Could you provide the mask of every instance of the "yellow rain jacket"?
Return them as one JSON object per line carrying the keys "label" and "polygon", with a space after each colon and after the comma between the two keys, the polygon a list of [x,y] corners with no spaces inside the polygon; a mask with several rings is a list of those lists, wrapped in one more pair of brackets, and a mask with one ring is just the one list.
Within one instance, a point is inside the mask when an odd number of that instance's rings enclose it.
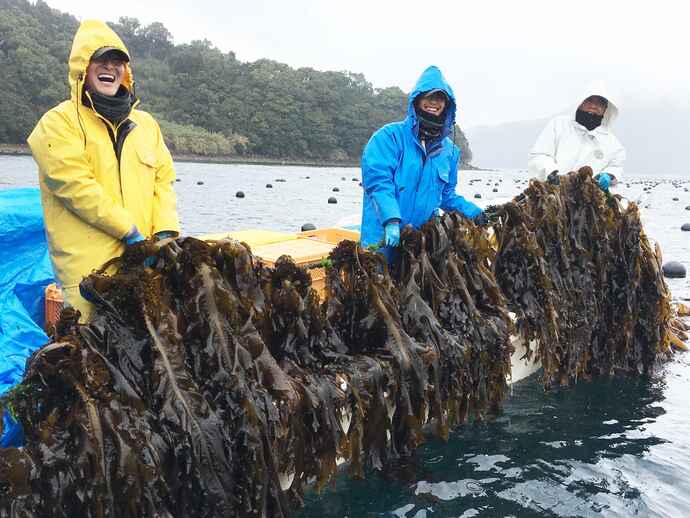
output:
{"label": "yellow rain jacket", "polygon": [[[69,79],[71,98],[45,113],[27,140],[39,169],[40,189],[49,249],[55,274],[63,289],[66,303],[81,310],[84,318],[91,312],[91,306],[79,296],[78,285],[82,278],[112,258],[121,255],[124,249],[121,239],[135,226],[147,238],[160,231],[179,231],[175,194],[173,188],[175,177],[172,160],[157,123],[148,113],[133,108],[128,118],[116,127],[81,102],[87,67],[94,52],[101,47],[113,47],[129,53],[121,40],[105,23],[97,21],[83,21],[75,36],[69,60]],[[122,85],[132,92],[133,76],[128,63]]]}

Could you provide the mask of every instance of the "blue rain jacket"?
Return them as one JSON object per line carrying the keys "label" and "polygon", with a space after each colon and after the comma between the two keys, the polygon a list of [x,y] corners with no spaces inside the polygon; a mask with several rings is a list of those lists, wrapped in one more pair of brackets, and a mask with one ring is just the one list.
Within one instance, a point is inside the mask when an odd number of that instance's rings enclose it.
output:
{"label": "blue rain jacket", "polygon": [[[361,164],[364,192],[361,237],[362,246],[378,244],[383,240],[385,222],[395,218],[400,219],[402,226],[410,224],[417,229],[438,213],[439,207],[445,211],[457,210],[470,219],[483,212],[478,206],[456,194],[460,150],[448,137],[454,128],[456,112],[456,101],[453,91],[437,67],[431,66],[423,72],[409,98],[406,118],[402,121],[389,124],[378,130],[371,138],[364,149]],[[449,96],[450,104],[446,108],[446,120],[442,135],[424,148],[418,137],[419,126],[414,107],[414,101],[421,93],[440,88]]]}

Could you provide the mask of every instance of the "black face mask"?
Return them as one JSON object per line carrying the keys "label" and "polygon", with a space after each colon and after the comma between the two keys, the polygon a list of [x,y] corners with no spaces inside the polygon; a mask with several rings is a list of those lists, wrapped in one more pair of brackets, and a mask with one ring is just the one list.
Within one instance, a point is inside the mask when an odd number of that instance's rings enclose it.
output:
{"label": "black face mask", "polygon": [[431,140],[440,137],[444,128],[446,120],[445,110],[438,116],[426,112],[416,107],[415,110],[419,124],[419,135],[422,140]]}
{"label": "black face mask", "polygon": [[[129,116],[132,107],[136,99],[125,87],[121,86],[115,96],[106,96],[90,90],[88,93],[93,102],[93,109],[102,116],[114,124],[118,125]],[[82,100],[85,105],[91,107],[91,103],[86,95],[85,90]]]}
{"label": "black face mask", "polygon": [[590,131],[600,126],[603,119],[603,115],[598,115],[590,113],[577,108],[575,120],[580,124]]}

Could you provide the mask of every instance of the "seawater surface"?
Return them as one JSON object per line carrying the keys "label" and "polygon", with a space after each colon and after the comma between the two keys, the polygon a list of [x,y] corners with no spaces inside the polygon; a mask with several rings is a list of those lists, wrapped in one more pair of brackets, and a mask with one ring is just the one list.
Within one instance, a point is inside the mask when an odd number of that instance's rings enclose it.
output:
{"label": "seawater surface", "polygon": [[[623,378],[580,383],[575,386],[544,391],[537,375],[515,384],[498,417],[462,426],[445,442],[430,438],[410,463],[384,473],[369,473],[365,480],[352,480],[344,473],[319,495],[309,491],[300,518],[344,517],[558,517],[601,516],[679,517],[690,516],[690,355],[680,355],[652,378]],[[357,219],[361,210],[360,169],[178,163],[176,188],[184,233],[192,235],[255,228],[293,232],[308,221],[322,228]],[[662,246],[664,261],[679,260],[690,270],[690,233],[679,230],[683,223],[690,223],[690,177],[674,178],[661,174],[657,177],[630,176],[616,191],[640,204],[647,233]],[[516,171],[463,171],[459,192],[482,204],[512,197],[526,187],[527,173]],[[0,189],[37,185],[35,165],[29,157],[0,157]],[[675,300],[690,301],[690,279],[668,279]],[[327,204],[330,196],[337,197],[338,204]],[[246,197],[234,197],[241,189]]]}

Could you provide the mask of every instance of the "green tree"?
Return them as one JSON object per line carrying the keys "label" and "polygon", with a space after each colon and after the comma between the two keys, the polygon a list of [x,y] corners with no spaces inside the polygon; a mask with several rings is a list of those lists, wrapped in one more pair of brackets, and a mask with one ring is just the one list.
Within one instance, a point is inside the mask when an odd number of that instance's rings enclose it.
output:
{"label": "green tree", "polygon": [[[308,67],[294,69],[285,64],[266,59],[243,63],[232,52],[222,53],[208,39],[175,46],[172,35],[163,24],[156,22],[144,26],[134,17],[122,17],[110,24],[130,50],[138,95],[142,102],[141,107],[166,122],[162,125],[171,148],[176,152],[207,155],[242,154],[278,158],[357,161],[371,134],[384,124],[404,118],[406,109],[406,94],[397,87],[375,89],[362,74],[345,71],[318,71]],[[0,142],[23,143],[42,114],[68,96],[67,61],[73,37],[79,23],[74,17],[51,8],[41,0],[33,4],[25,0],[0,0],[0,92]],[[471,161],[470,146],[461,128],[455,127],[454,141],[462,148],[464,163]]]}

